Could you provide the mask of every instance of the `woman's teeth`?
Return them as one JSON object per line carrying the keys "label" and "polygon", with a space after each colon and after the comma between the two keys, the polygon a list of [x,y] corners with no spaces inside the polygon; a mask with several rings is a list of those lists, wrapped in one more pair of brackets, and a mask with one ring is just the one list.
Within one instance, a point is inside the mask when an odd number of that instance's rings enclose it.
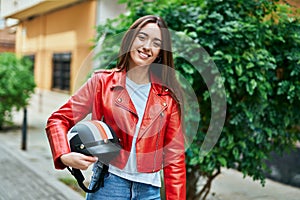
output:
{"label": "woman's teeth", "polygon": [[140,51],[138,51],[141,56],[145,58],[147,58],[151,56],[147,54]]}

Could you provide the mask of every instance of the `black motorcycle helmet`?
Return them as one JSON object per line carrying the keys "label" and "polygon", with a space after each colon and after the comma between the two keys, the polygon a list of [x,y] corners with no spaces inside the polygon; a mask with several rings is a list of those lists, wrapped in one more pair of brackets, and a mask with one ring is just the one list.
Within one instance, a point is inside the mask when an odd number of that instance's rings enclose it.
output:
{"label": "black motorcycle helmet", "polygon": [[101,121],[93,120],[83,121],[78,123],[72,127],[68,133],[68,137],[71,151],[76,152],[82,153],[86,155],[89,155],[98,157],[98,160],[105,164],[109,164],[109,163],[118,153],[120,149],[119,141],[115,133],[110,126],[105,123]]}
{"label": "black motorcycle helmet", "polygon": [[104,176],[108,170],[108,166],[111,160],[116,156],[117,156],[121,148],[119,141],[115,133],[110,126],[105,123],[101,121],[94,120],[90,120],[86,121],[81,121],[71,128],[67,134],[71,151],[81,153],[90,156],[97,156],[99,161],[103,164],[103,168],[98,181],[96,185],[91,189],[86,188],[83,182],[85,180],[84,177],[79,169],[69,168],[68,169],[72,174],[76,178],[79,185],[85,192],[96,192],[104,183]]}

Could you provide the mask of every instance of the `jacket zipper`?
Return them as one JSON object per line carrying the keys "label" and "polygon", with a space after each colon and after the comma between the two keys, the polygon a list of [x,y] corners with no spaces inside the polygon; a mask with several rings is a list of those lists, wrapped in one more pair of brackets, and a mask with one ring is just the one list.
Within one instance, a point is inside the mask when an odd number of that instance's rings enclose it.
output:
{"label": "jacket zipper", "polygon": [[156,160],[158,147],[160,135],[161,134],[162,120],[163,115],[164,117],[164,113],[163,111],[160,115],[160,118],[158,130],[158,134],[156,142],[156,147],[154,157],[154,163],[152,172],[154,172],[156,167]]}

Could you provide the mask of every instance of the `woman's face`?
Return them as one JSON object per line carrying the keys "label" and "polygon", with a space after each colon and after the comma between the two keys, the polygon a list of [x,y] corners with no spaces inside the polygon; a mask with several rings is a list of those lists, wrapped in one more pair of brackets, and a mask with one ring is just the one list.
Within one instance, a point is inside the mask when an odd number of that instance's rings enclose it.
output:
{"label": "woman's face", "polygon": [[156,59],[159,54],[161,48],[162,42],[161,30],[160,29],[156,23],[148,23],[139,31],[136,37],[133,42],[130,52],[129,69],[131,69],[138,66],[149,66]]}

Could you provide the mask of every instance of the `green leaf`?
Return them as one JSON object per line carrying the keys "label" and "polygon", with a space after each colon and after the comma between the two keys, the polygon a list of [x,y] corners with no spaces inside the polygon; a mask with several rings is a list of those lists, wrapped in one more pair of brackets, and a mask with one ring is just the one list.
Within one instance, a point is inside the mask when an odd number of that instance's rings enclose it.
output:
{"label": "green leaf", "polygon": [[246,84],[246,88],[247,92],[251,95],[253,95],[254,91],[257,86],[257,82],[253,79],[251,79],[251,81]]}
{"label": "green leaf", "polygon": [[225,56],[224,54],[224,57],[228,62],[230,65],[232,63],[233,59],[231,55],[230,54],[226,54]]}
{"label": "green leaf", "polygon": [[246,65],[246,69],[250,69],[254,67],[255,66],[254,63],[250,62]]}
{"label": "green leaf", "polygon": [[236,74],[239,76],[241,76],[243,72],[243,68],[242,65],[237,65],[235,66]]}
{"label": "green leaf", "polygon": [[239,149],[237,148],[233,148],[233,151],[232,152],[235,160],[238,160],[240,158]]}
{"label": "green leaf", "polygon": [[222,166],[226,167],[227,166],[227,162],[225,158],[223,157],[218,157],[217,160],[219,161]]}

